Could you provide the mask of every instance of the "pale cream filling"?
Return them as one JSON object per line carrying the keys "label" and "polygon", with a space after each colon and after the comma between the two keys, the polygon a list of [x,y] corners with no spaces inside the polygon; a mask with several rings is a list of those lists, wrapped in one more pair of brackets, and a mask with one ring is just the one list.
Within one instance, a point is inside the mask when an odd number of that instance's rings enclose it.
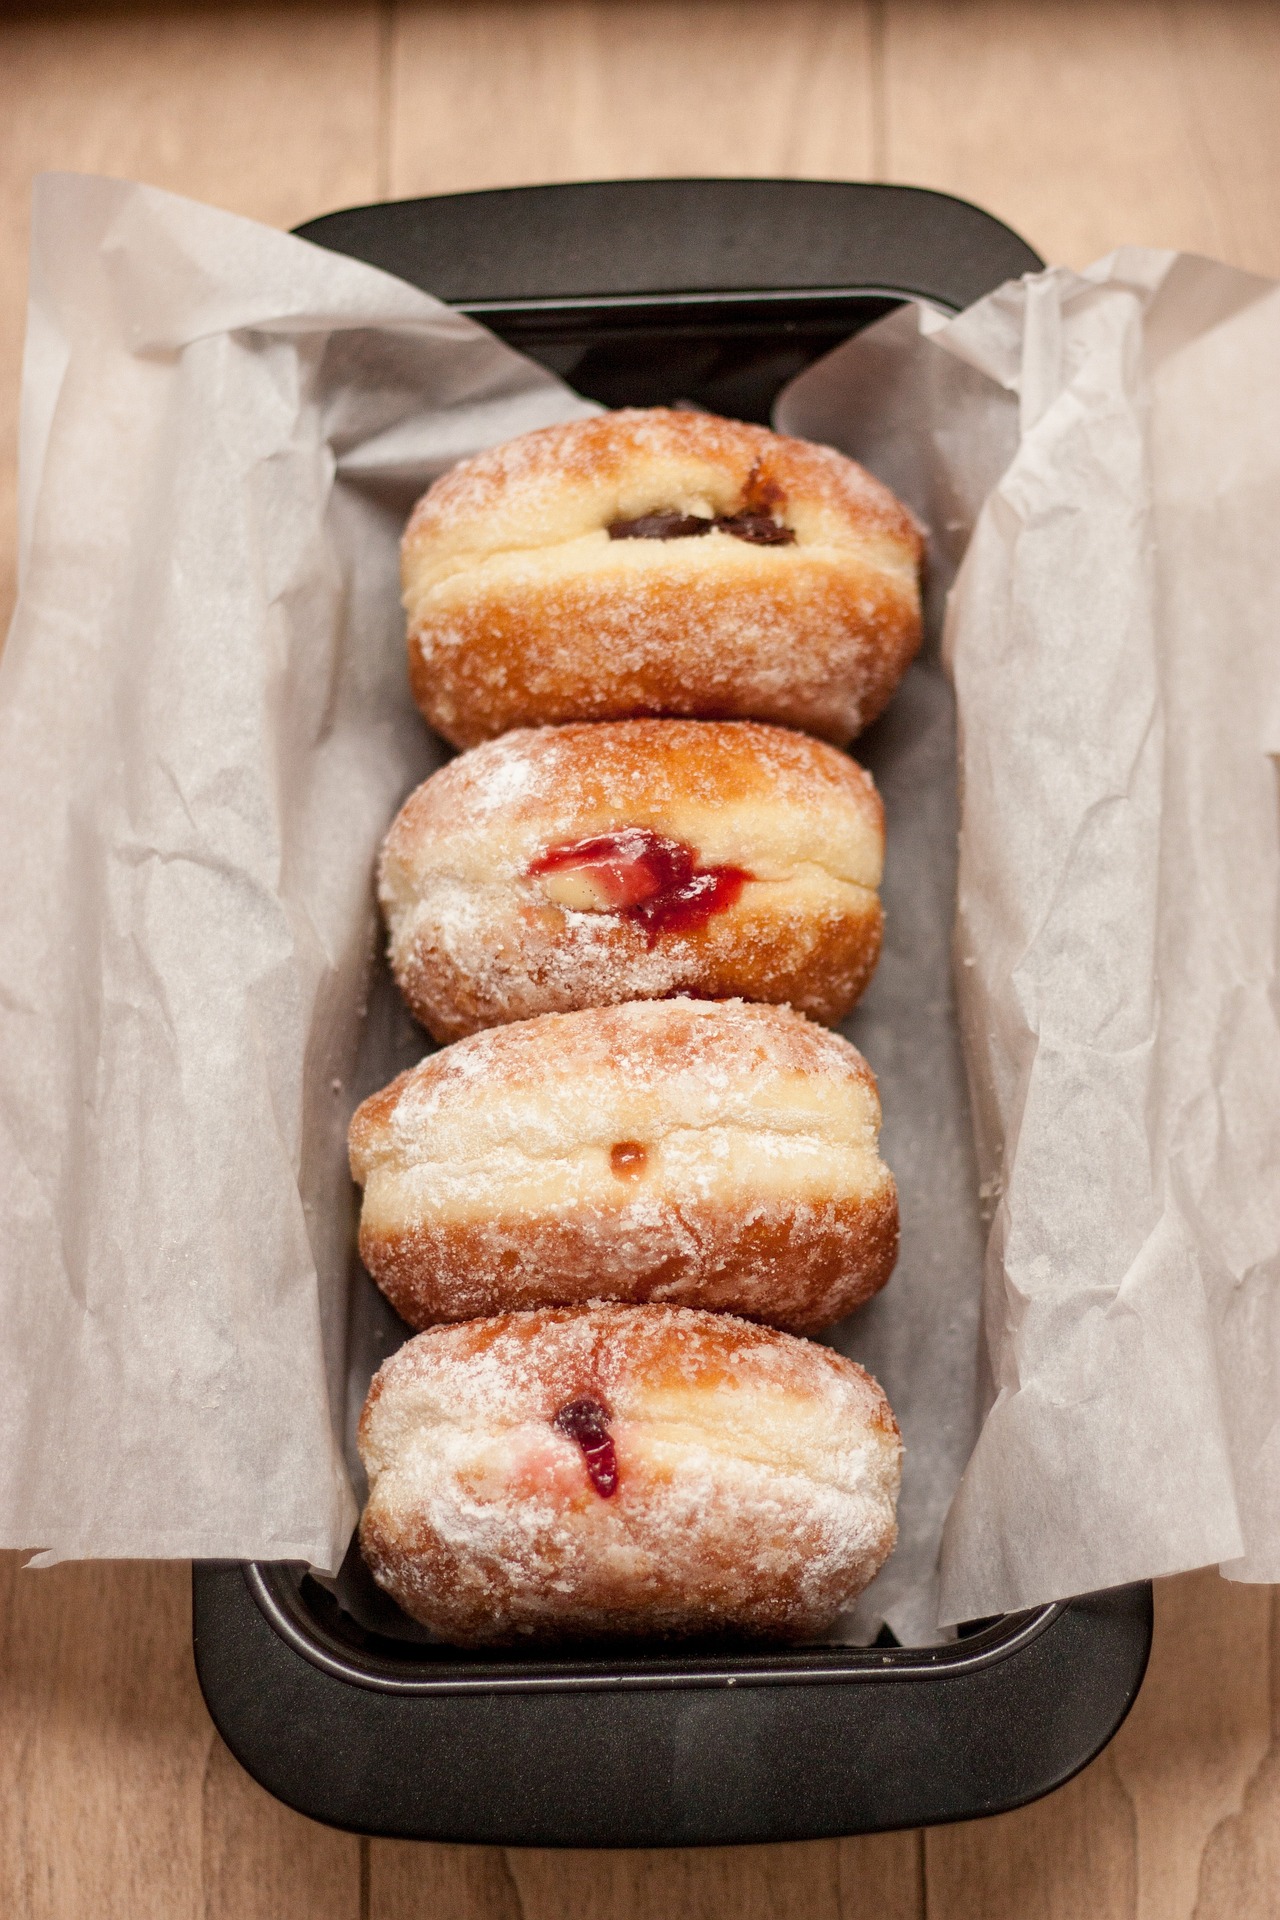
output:
{"label": "pale cream filling", "polygon": [[420,860],[388,859],[383,866],[380,890],[384,905],[395,914],[415,910],[425,888],[450,882],[508,897],[512,888],[539,895],[554,894],[547,884],[575,873],[571,866],[531,875],[527,869],[548,846],[586,840],[636,827],[678,839],[691,848],[696,867],[735,866],[752,875],[739,900],[765,904],[751,889],[764,886],[789,890],[801,904],[818,903],[834,889],[877,890],[882,873],[882,841],[878,832],[857,820],[836,822],[828,833],[799,814],[766,833],[759,822],[731,816],[722,823],[664,818],[661,813],[630,819],[623,825],[583,819],[562,836],[556,828],[527,830],[518,835],[460,834],[432,844],[428,857]]}
{"label": "pale cream filling", "polygon": [[713,559],[717,570],[766,582],[781,567],[843,571],[850,567],[896,576],[914,596],[917,571],[912,551],[887,532],[852,533],[834,540],[829,526],[822,528],[825,538],[808,538],[798,516],[794,545],[760,547],[718,529],[690,540],[612,540],[604,527],[521,547],[443,554],[431,561],[411,552],[406,561],[404,601],[413,622],[449,610],[471,599],[508,590],[527,590],[534,579],[543,588],[589,576],[641,579],[656,572],[697,577]]}
{"label": "pale cream filling", "polygon": [[[879,1156],[871,1124],[859,1140],[835,1140],[829,1134],[787,1132],[750,1125],[671,1129],[654,1138],[637,1116],[634,1126],[622,1121],[603,1138],[538,1156],[514,1146],[491,1146],[468,1164],[455,1158],[376,1166],[368,1172],[362,1221],[368,1231],[397,1234],[418,1226],[484,1226],[499,1235],[557,1213],[591,1219],[627,1212],[638,1228],[650,1211],[657,1226],[666,1210],[687,1205],[768,1211],[841,1201],[868,1201],[888,1191],[891,1177]],[[621,1141],[643,1145],[648,1159],[642,1171],[618,1175],[610,1165],[611,1148]]]}
{"label": "pale cream filling", "polygon": [[[785,1392],[720,1383],[671,1390],[629,1389],[610,1424],[621,1461],[651,1478],[674,1477],[686,1463],[700,1459],[739,1461],[849,1494],[893,1499],[898,1475],[899,1444],[866,1416],[869,1410]],[[546,1456],[548,1491],[560,1480],[556,1465],[568,1468],[567,1478],[576,1483],[580,1464],[567,1443],[536,1416],[505,1422],[496,1432],[475,1417],[457,1416],[433,1398],[429,1406],[414,1394],[393,1413],[384,1409],[361,1449],[373,1484],[385,1475],[402,1482],[447,1471],[462,1473],[476,1492],[489,1479],[493,1495],[500,1496],[509,1478],[519,1478],[522,1453]]]}

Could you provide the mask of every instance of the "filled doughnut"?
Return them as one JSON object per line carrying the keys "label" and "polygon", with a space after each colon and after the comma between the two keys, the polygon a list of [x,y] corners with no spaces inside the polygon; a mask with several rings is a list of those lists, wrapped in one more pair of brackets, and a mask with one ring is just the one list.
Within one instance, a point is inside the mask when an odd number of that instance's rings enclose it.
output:
{"label": "filled doughnut", "polygon": [[857,1365],[828,1349],[727,1316],[652,1306],[518,1314],[425,1332],[395,1353],[374,1378],[358,1431],[369,1486],[359,1543],[375,1578],[414,1619],[458,1645],[507,1644],[529,1638],[731,1631],[789,1639],[820,1634],[868,1584],[894,1547],[902,1443],[880,1387]]}
{"label": "filled doughnut", "polygon": [[358,1108],[350,1128],[351,1171],[364,1189],[359,1244],[365,1264],[396,1310],[414,1327],[507,1311],[605,1300],[668,1303],[723,1310],[799,1332],[814,1331],[844,1316],[884,1285],[897,1255],[896,1185],[878,1154],[879,1102],[873,1073],[852,1044],[784,1008],[672,999],[554,1014],[477,1033],[424,1060]]}
{"label": "filled doughnut", "polygon": [[455,745],[469,746],[521,726],[650,715],[759,719],[791,725],[843,745],[882,710],[919,645],[921,534],[911,514],[870,474],[832,449],[695,411],[628,409],[534,431],[460,463],[431,487],[410,516],[401,551],[412,692],[428,722]]}
{"label": "filled doughnut", "polygon": [[880,946],[883,810],[870,777],[837,750],[792,731],[750,723],[641,720],[519,731],[465,753],[432,776],[407,802],[384,844],[379,879],[394,974],[412,1009],[439,1041],[546,1012],[687,992],[699,997],[785,1002],[830,1025],[846,1016],[873,972]]}

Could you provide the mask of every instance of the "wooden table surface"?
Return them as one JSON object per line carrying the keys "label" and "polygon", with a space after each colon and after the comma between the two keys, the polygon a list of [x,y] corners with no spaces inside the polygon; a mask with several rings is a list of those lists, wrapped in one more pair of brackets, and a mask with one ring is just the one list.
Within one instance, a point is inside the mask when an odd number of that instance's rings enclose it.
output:
{"label": "wooden table surface", "polygon": [[[45,167],[97,171],[150,181],[277,225],[373,198],[590,177],[709,173],[893,180],[952,190],[999,213],[1051,260],[1081,265],[1123,241],[1196,249],[1261,272],[1280,275],[1280,6],[1269,0],[470,0],[169,4],[3,9],[0,39],[0,616],[11,602],[14,457],[30,175]],[[995,1820],[919,1834],[753,1849],[568,1854],[362,1841],[315,1826],[270,1800],[224,1750],[203,1709],[190,1659],[188,1573],[176,1565],[104,1565],[22,1574],[17,1556],[0,1556],[0,1915],[140,1920],[778,1920],[1263,1920],[1280,1912],[1280,1675],[1273,1594],[1199,1573],[1160,1584],[1153,1665],[1135,1711],[1113,1744],[1079,1779],[1037,1806]]]}

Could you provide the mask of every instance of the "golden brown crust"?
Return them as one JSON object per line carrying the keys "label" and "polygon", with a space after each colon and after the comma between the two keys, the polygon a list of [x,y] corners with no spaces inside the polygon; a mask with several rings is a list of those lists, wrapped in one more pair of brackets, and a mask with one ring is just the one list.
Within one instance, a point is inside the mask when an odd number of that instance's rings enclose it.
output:
{"label": "golden brown crust", "polygon": [[[920,529],[888,489],[835,451],[707,414],[631,409],[541,430],[463,462],[423,496],[405,532],[402,561],[412,690],[425,716],[447,739],[465,747],[519,726],[649,715],[761,719],[802,728],[842,745],[881,711],[920,644]],[[763,483],[795,544],[755,547],[718,530],[697,539],[610,541],[609,523],[672,507],[702,518],[738,512]]]}
{"label": "golden brown crust", "polygon": [[535,545],[546,524],[548,479],[558,482],[561,512],[594,515],[603,499],[612,518],[627,518],[687,502],[652,493],[650,474],[656,468],[663,486],[679,477],[686,494],[695,486],[702,491],[689,510],[700,504],[716,513],[737,511],[752,480],[776,488],[779,517],[790,525],[797,501],[835,512],[864,535],[879,535],[904,546],[918,559],[922,544],[915,520],[886,486],[830,447],[710,413],[657,407],[619,409],[526,433],[460,463],[434,483],[413,509],[405,539],[468,554]]}
{"label": "golden brown crust", "polygon": [[899,1222],[896,1192],[888,1182],[871,1196],[812,1203],[681,1208],[683,1233],[668,1231],[640,1272],[617,1262],[600,1271],[601,1221],[593,1214],[514,1218],[498,1215],[486,1222],[442,1228],[434,1223],[414,1225],[403,1232],[361,1231],[360,1255],[397,1313],[413,1328],[559,1304],[585,1306],[605,1301],[694,1307],[748,1317],[797,1335],[814,1335],[859,1308],[884,1285],[897,1261]]}
{"label": "golden brown crust", "polygon": [[[881,940],[882,807],[869,776],[842,753],[794,732],[756,724],[644,720],[521,731],[465,754],[435,774],[407,802],[386,838],[378,887],[389,926],[392,967],[409,1004],[436,1039],[449,1041],[486,1026],[574,1008],[680,993],[788,1004],[829,1025],[844,1019],[874,971]],[[650,935],[642,924],[613,912],[563,911],[531,865],[551,847],[638,827],[689,845],[699,864],[740,867],[754,876],[734,902],[702,925]]]}
{"label": "golden brown crust", "polygon": [[[607,1633],[682,1633],[727,1630],[789,1638],[821,1631],[876,1573],[893,1545],[902,1442],[884,1395],[861,1369],[832,1351],[723,1316],[653,1306],[507,1316],[431,1331],[403,1347],[376,1376],[360,1424],[360,1450],[371,1482],[360,1545],[376,1577],[410,1614],[454,1643],[473,1645]],[[555,1416],[585,1399],[599,1409],[614,1450],[614,1491],[603,1497]]]}
{"label": "golden brown crust", "polygon": [[674,1000],[579,1011],[488,1030],[431,1057],[357,1110],[350,1134],[353,1173],[365,1188],[359,1245],[368,1268],[399,1312],[415,1326],[509,1309],[608,1300],[714,1307],[786,1329],[811,1332],[842,1317],[884,1285],[896,1258],[898,1223],[895,1185],[876,1148],[880,1109],[872,1074],[854,1048],[787,1009]]}
{"label": "golden brown crust", "polygon": [[745,901],[723,922],[686,932],[655,956],[638,928],[620,922],[594,933],[590,942],[565,942],[563,914],[520,913],[487,952],[484,970],[462,963],[440,946],[414,946],[394,968],[408,1006],[436,1040],[446,1044],[490,1025],[629,998],[685,993],[708,999],[739,998],[790,1006],[827,1026],[842,1022],[870,982],[882,947],[883,913],[878,896],[870,895],[835,914],[804,913],[786,921],[773,905],[758,913]]}

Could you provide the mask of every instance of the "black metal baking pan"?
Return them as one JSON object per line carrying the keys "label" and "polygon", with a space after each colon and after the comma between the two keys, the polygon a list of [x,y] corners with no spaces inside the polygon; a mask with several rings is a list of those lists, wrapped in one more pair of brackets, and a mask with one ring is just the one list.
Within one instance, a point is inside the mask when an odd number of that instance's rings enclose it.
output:
{"label": "black metal baking pan", "polygon": [[[1114,1734],[1140,1687],[1152,1635],[1150,1586],[1129,1587],[972,1625],[953,1644],[927,1649],[833,1645],[774,1650],[719,1643],[466,1654],[432,1643],[371,1584],[354,1550],[333,1590],[291,1565],[202,1564],[193,1571],[196,1666],[210,1711],[230,1749],[269,1791],[313,1818],[371,1834],[504,1845],[657,1846],[796,1840],[939,1822],[1006,1810],[1047,1792],[1079,1770]],[[1014,233],[972,205],[916,189],[827,183],[716,180],[598,183],[443,197],[343,211],[300,228],[305,237],[380,266],[448,300],[606,405],[686,402],[765,422],[779,388],[803,367],[908,296],[956,309],[1041,262]]]}

